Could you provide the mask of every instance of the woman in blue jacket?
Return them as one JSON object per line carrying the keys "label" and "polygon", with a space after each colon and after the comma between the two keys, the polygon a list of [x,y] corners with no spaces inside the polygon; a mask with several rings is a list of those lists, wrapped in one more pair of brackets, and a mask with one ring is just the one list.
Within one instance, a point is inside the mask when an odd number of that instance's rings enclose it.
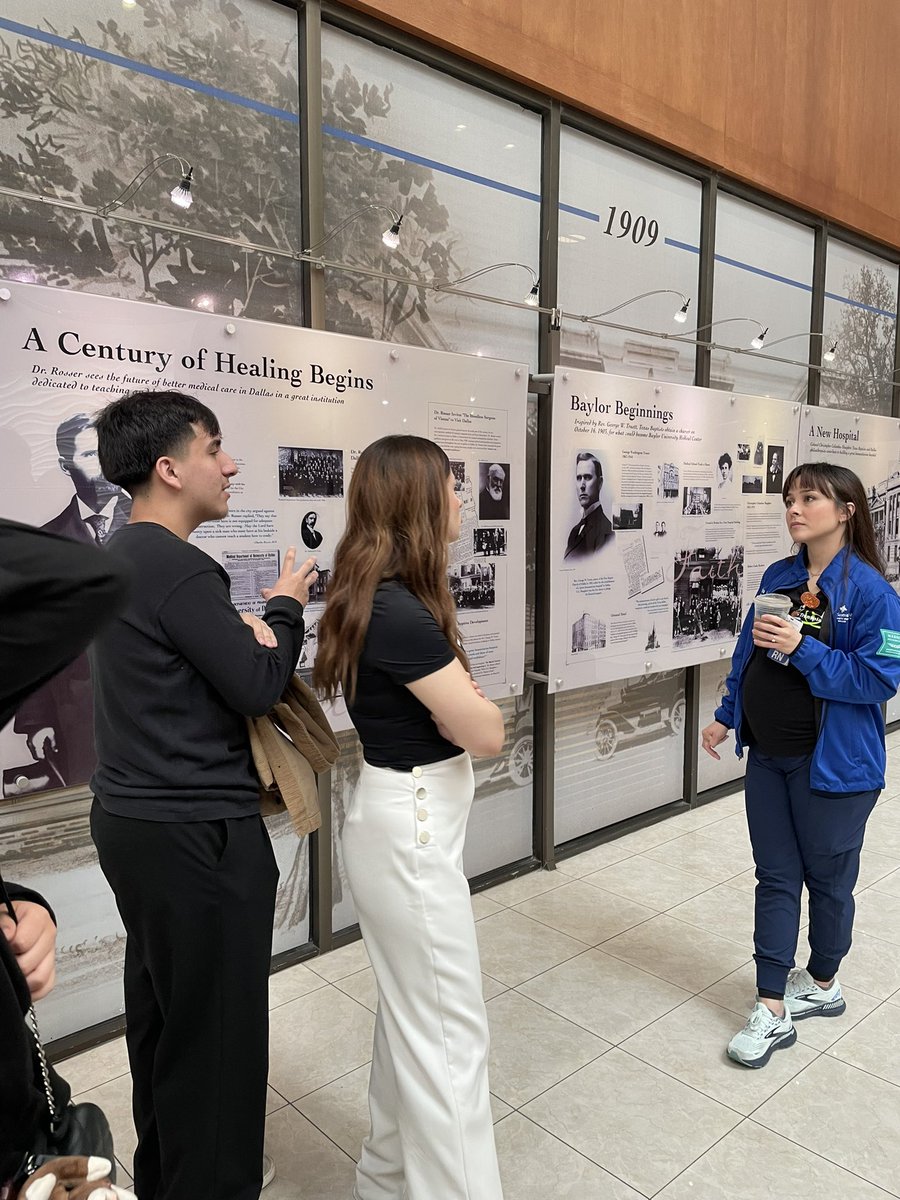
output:
{"label": "woman in blue jacket", "polygon": [[[729,1042],[728,1056],[747,1067],[763,1067],[773,1051],[796,1041],[795,1021],[814,1016],[837,1016],[846,1009],[836,971],[851,945],[855,887],[866,822],[884,785],[885,750],[882,705],[900,685],[900,599],[886,581],[863,486],[853,471],[827,462],[795,467],[782,486],[787,524],[799,552],[768,567],[759,592],[790,596],[792,620],[747,614],[734,655],[723,702],[702,734],[703,749],[718,760],[716,749],[734,729],[737,755],[749,746],[745,788],[747,818],[756,867],[755,952],[758,1000],[744,1028]],[[809,959],[806,967],[793,971],[804,883],[809,893]],[[787,663],[770,658],[772,649],[787,657]]]}

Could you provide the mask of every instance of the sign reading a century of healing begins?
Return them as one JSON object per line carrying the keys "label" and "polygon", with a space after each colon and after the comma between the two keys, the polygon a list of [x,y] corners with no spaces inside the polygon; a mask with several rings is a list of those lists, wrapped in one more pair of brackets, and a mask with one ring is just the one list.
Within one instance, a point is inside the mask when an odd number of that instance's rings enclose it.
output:
{"label": "sign reading a century of healing begins", "polygon": [[[300,669],[311,668],[335,550],[344,525],[346,491],[358,455],[368,444],[387,433],[429,436],[447,452],[463,504],[462,534],[450,550],[450,581],[474,675],[492,699],[521,693],[524,656],[524,480],[527,368],[513,363],[379,343],[373,341],[11,283],[11,298],[0,307],[0,359],[5,367],[0,402],[0,436],[4,465],[0,494],[0,513],[86,541],[103,542],[129,519],[130,499],[102,478],[91,416],[112,398],[136,389],[183,390],[209,404],[222,424],[225,448],[239,465],[227,519],[201,526],[192,538],[227,570],[238,609],[262,612],[261,589],[274,583],[286,547],[318,557],[319,579],[307,610],[307,635]],[[93,764],[89,667],[84,657],[31,698],[0,737],[4,790],[7,795],[88,783]],[[339,705],[333,717],[338,728],[350,724]]]}
{"label": "sign reading a century of healing begins", "polygon": [[551,511],[551,643],[548,669],[551,692],[684,667],[730,656],[745,612],[766,566],[789,549],[781,493],[784,475],[796,461],[799,407],[771,398],[733,396],[699,388],[558,367],[553,392]]}

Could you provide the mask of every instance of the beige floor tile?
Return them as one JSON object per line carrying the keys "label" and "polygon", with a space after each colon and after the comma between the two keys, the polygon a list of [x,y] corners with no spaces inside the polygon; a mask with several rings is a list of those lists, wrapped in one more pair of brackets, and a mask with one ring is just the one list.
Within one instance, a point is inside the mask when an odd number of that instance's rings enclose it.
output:
{"label": "beige floor tile", "polygon": [[374,1026],[374,1015],[363,1006],[333,987],[320,989],[274,1010],[270,1018],[270,1041],[273,1051],[270,1056],[269,1082],[282,1095],[293,1101],[370,1061]]}
{"label": "beige floor tile", "polygon": [[126,1190],[133,1190],[133,1178],[120,1161],[116,1158],[116,1185]]}
{"label": "beige floor tile", "polygon": [[269,977],[269,1006],[270,1010],[326,985],[326,981],[318,974],[312,971],[305,964],[297,964],[293,966],[277,972]]}
{"label": "beige floor tile", "polygon": [[751,1121],[744,1121],[721,1140],[657,1195],[656,1200],[770,1200],[774,1197],[821,1195],[848,1200],[887,1200],[883,1191]]}
{"label": "beige floor tile", "polygon": [[526,1105],[523,1113],[579,1152],[649,1197],[656,1193],[739,1122],[740,1115],[616,1048]]}
{"label": "beige floor tile", "polygon": [[900,1087],[900,1008],[892,1004],[882,1004],[831,1047],[828,1053],[840,1060],[877,1076]]}
{"label": "beige floor tile", "polygon": [[895,808],[893,803],[878,806],[867,823],[866,844],[870,850],[891,857],[900,858],[900,808]]}
{"label": "beige floor tile", "polygon": [[578,878],[632,856],[636,851],[625,848],[622,839],[618,838],[598,845],[577,855],[562,860],[557,863],[557,870],[569,876]]}
{"label": "beige floor tile", "polygon": [[791,1140],[896,1195],[900,1173],[900,1088],[826,1055],[822,1055],[756,1112],[753,1119],[774,1131],[788,1134]]}
{"label": "beige floor tile", "polygon": [[689,926],[666,914],[662,914],[603,943],[603,951],[693,993],[698,992],[732,972],[748,960],[750,951],[741,945],[704,930]]}
{"label": "beige floor tile", "polygon": [[370,1064],[366,1064],[310,1093],[295,1102],[294,1107],[316,1127],[355,1161],[359,1155],[361,1144],[369,1129],[368,1100],[368,1088]]}
{"label": "beige floor tile", "polygon": [[483,973],[482,974],[482,992],[485,1002],[508,990],[508,985],[502,983]]}
{"label": "beige floor tile", "polygon": [[517,906],[516,911],[593,946],[655,916],[655,910],[574,879],[566,885],[531,899]]}
{"label": "beige floor tile", "polygon": [[304,965],[327,982],[333,982],[356,972],[370,965],[363,941],[360,939],[347,945],[308,960]]}
{"label": "beige floor tile", "polygon": [[280,1110],[267,1120],[266,1149],[275,1161],[276,1177],[263,1194],[266,1200],[322,1200],[349,1200],[355,1177],[355,1162],[291,1106]]}
{"label": "beige floor tile", "polygon": [[722,883],[750,868],[754,862],[748,848],[744,849],[725,844],[713,835],[702,830],[690,833],[645,852],[645,856],[659,862],[716,883]]}
{"label": "beige floor tile", "polygon": [[856,897],[856,911],[853,929],[893,944],[894,948],[892,952],[895,959],[900,960],[900,952],[897,948],[900,944],[900,891],[894,896],[876,886]]}
{"label": "beige floor tile", "polygon": [[880,999],[885,999],[900,987],[900,956],[896,945],[871,936],[857,927],[853,933],[853,943],[849,954],[841,966],[840,974],[841,982]]}
{"label": "beige floor tile", "polygon": [[362,970],[336,981],[333,986],[358,1002],[374,1013],[377,1007],[377,985],[372,967],[367,967]]}
{"label": "beige floor tile", "polygon": [[133,1122],[131,1100],[132,1094],[130,1073],[117,1077],[103,1084],[78,1094],[73,1094],[73,1099],[77,1102],[88,1101],[98,1105],[103,1111],[108,1119],[113,1137],[115,1156],[129,1174],[133,1171],[133,1157],[136,1144],[136,1135]]}
{"label": "beige floor tile", "polygon": [[495,1135],[504,1194],[510,1200],[643,1200],[640,1194],[519,1113],[513,1113],[495,1126]]}
{"label": "beige floor tile", "polygon": [[743,1019],[716,1005],[695,997],[621,1044],[622,1049],[740,1113],[748,1115],[817,1057],[817,1052],[799,1043],[773,1054],[765,1069],[751,1070],[733,1062],[727,1057],[726,1047],[730,1039],[742,1027]]}
{"label": "beige floor tile", "polygon": [[721,822],[732,814],[733,809],[725,803],[725,797],[719,800],[699,805],[692,810],[685,810],[674,815],[669,819],[682,834],[702,829],[707,829]]}
{"label": "beige floor tile", "polygon": [[491,1092],[490,1099],[492,1118],[495,1125],[500,1121],[515,1111],[512,1107]]}
{"label": "beige floor tile", "polygon": [[517,990],[557,1013],[614,1044],[636,1032],[689,998],[690,993],[598,950],[591,950],[519,986]]}
{"label": "beige floor tile", "polygon": [[267,1116],[288,1104],[287,1100],[276,1091],[271,1086],[267,1086],[266,1111]]}
{"label": "beige floor tile", "polygon": [[489,1002],[487,1008],[491,1034],[490,1083],[492,1092],[517,1109],[557,1082],[607,1051],[609,1043],[520,994],[509,991]]}
{"label": "beige floor tile", "polygon": [[641,855],[637,855],[584,877],[584,881],[658,911],[664,911],[714,886],[713,880],[696,876]]}
{"label": "beige floor tile", "polygon": [[473,916],[476,922],[496,913],[503,911],[505,906],[490,897],[485,893],[479,893],[471,897],[471,901]]}
{"label": "beige floor tile", "polygon": [[[895,869],[874,880],[867,886],[871,886],[874,891],[883,893],[893,897],[900,897],[900,869]],[[885,856],[878,856],[887,861]]]}
{"label": "beige floor tile", "polygon": [[900,861],[896,858],[870,850],[864,849],[861,854],[860,865],[860,872],[856,891],[860,891],[877,884],[881,883],[894,873],[894,880],[898,885],[898,890],[894,891],[891,887],[883,889],[896,895],[900,895]]}
{"label": "beige floor tile", "polygon": [[629,833],[624,834],[616,840],[616,844],[629,853],[641,853],[681,836],[681,831],[671,818],[664,818],[654,823]]}
{"label": "beige floor tile", "polygon": [[60,1075],[70,1084],[73,1095],[89,1090],[129,1072],[129,1066],[124,1036],[120,1036],[68,1059],[60,1060],[54,1064]]}
{"label": "beige floor tile", "polygon": [[899,990],[888,998],[888,1002],[896,1005],[900,1005],[900,990]]}
{"label": "beige floor tile", "polygon": [[486,890],[481,894],[501,905],[511,907],[535,896],[551,890],[568,882],[569,874],[556,871],[534,870]]}
{"label": "beige floor tile", "polygon": [[491,977],[511,987],[583,951],[586,945],[514,911],[508,910],[485,919],[476,925],[482,969]]}
{"label": "beige floor tile", "polygon": [[721,884],[669,910],[668,915],[693,926],[717,934],[747,948],[748,952],[752,951],[754,924],[754,907],[753,896],[743,889],[735,886],[736,881],[732,880],[725,884]]}

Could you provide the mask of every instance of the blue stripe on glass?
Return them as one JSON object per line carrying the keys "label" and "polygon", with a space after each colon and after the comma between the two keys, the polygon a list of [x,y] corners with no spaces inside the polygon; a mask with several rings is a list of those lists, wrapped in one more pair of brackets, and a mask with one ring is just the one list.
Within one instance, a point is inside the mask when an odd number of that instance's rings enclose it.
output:
{"label": "blue stripe on glass", "polygon": [[856,300],[826,291],[825,297],[879,316],[883,316],[892,320],[897,320],[897,313],[889,310],[885,310]]}
{"label": "blue stripe on glass", "polygon": [[784,284],[808,292],[812,293],[812,286],[766,270],[716,253],[714,257],[717,261]]}
{"label": "blue stripe on glass", "polygon": [[0,28],[21,36],[102,61],[229,103],[255,111],[263,115],[299,124],[298,114],[166,71],[152,66],[38,29],[20,24],[0,17]]}
{"label": "blue stripe on glass", "polygon": [[600,222],[600,215],[595,213],[562,203],[559,203],[558,208],[561,211],[596,222]]}
{"label": "blue stripe on glass", "polygon": [[535,193],[431,159],[373,139],[328,125],[323,124],[322,129],[324,134],[376,151],[459,178],[509,194],[539,203],[541,198],[539,194]]}

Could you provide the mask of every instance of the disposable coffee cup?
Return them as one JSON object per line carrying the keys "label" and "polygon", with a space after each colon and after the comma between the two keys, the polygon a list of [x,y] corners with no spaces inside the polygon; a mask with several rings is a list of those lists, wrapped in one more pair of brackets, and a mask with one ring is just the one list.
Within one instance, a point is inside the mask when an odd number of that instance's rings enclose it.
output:
{"label": "disposable coffee cup", "polygon": [[[763,594],[754,598],[754,618],[770,615],[789,620],[792,602],[789,597],[779,594]],[[781,665],[788,665],[790,661],[789,656],[776,649],[770,649],[767,653],[767,657]]]}

